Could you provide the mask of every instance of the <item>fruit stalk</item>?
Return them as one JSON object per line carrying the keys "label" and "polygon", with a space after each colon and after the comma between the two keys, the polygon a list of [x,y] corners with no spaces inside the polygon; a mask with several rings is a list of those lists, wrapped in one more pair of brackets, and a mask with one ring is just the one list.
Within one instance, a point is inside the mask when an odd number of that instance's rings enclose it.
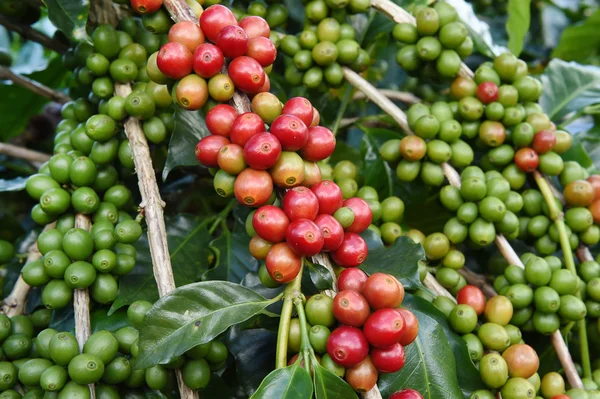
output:
{"label": "fruit stalk", "polygon": [[456,299],[442,286],[440,284],[432,274],[428,272],[423,282],[425,286],[438,296],[443,296],[448,298],[456,302]]}
{"label": "fruit stalk", "polygon": [[0,24],[9,30],[17,33],[24,38],[38,43],[49,49],[61,54],[67,51],[68,46],[62,42],[54,39],[35,29],[28,25],[16,23],[12,21],[7,17],[3,15],[0,15]]}
{"label": "fruit stalk", "polygon": [[277,338],[276,351],[276,368],[279,369],[287,366],[287,349],[290,323],[294,304],[294,299],[300,295],[301,293],[300,289],[303,269],[303,264],[298,274],[286,287],[284,291],[283,304],[281,312]]}
{"label": "fruit stalk", "polygon": [[[398,101],[402,102],[406,104],[411,104],[420,103],[421,99],[413,94],[409,92],[405,92],[387,89],[379,89],[378,91],[387,98],[394,101]],[[361,100],[366,98],[366,94],[360,91],[353,94],[352,100]]]}
{"label": "fruit stalk", "polygon": [[481,289],[487,299],[497,295],[497,294],[491,285],[489,284],[484,276],[476,273],[467,268],[462,268],[458,271],[466,280],[470,284],[476,286]]}
{"label": "fruit stalk", "polygon": [[304,360],[304,364],[307,371],[311,372],[311,366],[314,355],[311,344],[310,345],[309,335],[307,327],[307,321],[302,300],[300,296],[296,296],[293,300],[298,316],[300,322],[301,338],[301,352],[303,356]]}
{"label": "fruit stalk", "polygon": [[70,97],[60,92],[54,90],[44,85],[26,77],[13,73],[8,67],[0,67],[0,80],[9,80],[19,86],[39,95],[61,104],[71,101]]}
{"label": "fruit stalk", "polygon": [[27,161],[36,167],[38,167],[42,164],[50,159],[50,155],[18,146],[7,143],[0,143],[0,154],[15,158],[21,159]]}
{"label": "fruit stalk", "polygon": [[[25,308],[28,294],[31,287],[24,281],[21,275],[20,275],[11,292],[3,301],[2,313],[3,313],[10,317],[17,315],[22,314]],[[43,258],[38,248],[36,240],[34,241],[28,249],[28,255],[25,264]],[[53,229],[56,225],[55,222],[45,226],[43,232]]]}

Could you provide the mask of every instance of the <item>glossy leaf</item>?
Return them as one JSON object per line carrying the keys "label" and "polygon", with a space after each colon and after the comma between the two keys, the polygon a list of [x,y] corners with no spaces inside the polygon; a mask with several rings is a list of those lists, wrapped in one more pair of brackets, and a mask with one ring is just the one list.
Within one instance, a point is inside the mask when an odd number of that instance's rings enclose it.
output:
{"label": "glossy leaf", "polygon": [[[209,253],[208,245],[210,238],[208,227],[211,222],[210,218],[201,219],[190,215],[181,214],[176,216],[166,218],[167,237],[176,286],[180,286],[197,281],[199,276],[208,266],[207,260]],[[110,314],[123,306],[130,304],[137,300],[143,299],[153,302],[158,298],[158,292],[153,272],[152,262],[147,235],[143,235],[134,245],[137,251],[137,260],[135,268],[127,275],[119,278],[119,293],[110,310]]]}
{"label": "glossy leaf", "polygon": [[569,26],[563,31],[558,44],[553,50],[552,57],[568,61],[587,62],[590,58],[597,55],[597,50],[600,46],[600,35],[597,34],[600,30],[600,10],[596,10],[593,14],[589,16],[586,20],[579,24]]}
{"label": "glossy leaf", "polygon": [[224,280],[238,283],[241,282],[248,272],[258,272],[259,262],[250,254],[248,246],[250,238],[245,231],[236,225],[236,227],[232,233],[227,229],[221,232],[221,235],[210,243],[210,247],[215,255],[215,265],[204,273],[203,279],[208,280]]}
{"label": "glossy leaf", "polygon": [[342,379],[317,363],[314,366],[314,379],[315,399],[357,399],[358,397],[355,391]]}
{"label": "glossy leaf", "polygon": [[549,64],[541,78],[544,88],[543,93],[540,99],[540,104],[544,110],[553,121],[560,121],[564,116],[573,111],[577,111],[585,106],[597,103],[600,96],[600,68],[595,66],[586,66],[573,62],[567,62],[557,59],[553,59]]}
{"label": "glossy leaf", "polygon": [[371,251],[385,247],[381,237],[377,233],[370,229],[368,229],[364,231],[359,235],[365,240],[370,251]]}
{"label": "glossy leaf", "polygon": [[364,134],[361,146],[361,158],[363,162],[362,172],[364,179],[364,185],[373,186],[377,191],[381,198],[387,198],[393,194],[394,188],[395,171],[392,170],[388,163],[383,160],[379,153],[379,149],[382,144],[388,140],[401,138],[401,135],[393,131],[382,129],[361,127],[365,134]]}
{"label": "glossy leaf", "polygon": [[310,278],[316,289],[320,291],[324,290],[331,289],[333,283],[333,279],[331,274],[329,270],[324,266],[318,263],[312,263],[305,260],[305,265],[308,272]]}
{"label": "glossy leaf", "polygon": [[377,272],[381,272],[390,274],[394,276],[408,289],[414,289],[418,287],[422,287],[419,277],[418,268],[418,262],[425,259],[423,247],[419,244],[417,244],[410,238],[406,236],[401,236],[390,247],[383,247],[369,252],[368,256],[361,266],[362,269],[369,274]]}
{"label": "glossy leaf", "polygon": [[263,381],[256,392],[251,397],[251,399],[270,399],[274,398],[281,399],[311,399],[313,388],[312,380],[308,371],[301,367],[296,363],[294,365],[275,370],[268,375]]}
{"label": "glossy leaf", "polygon": [[509,50],[515,55],[519,56],[523,49],[525,36],[529,30],[531,17],[530,14],[530,6],[531,0],[509,0],[507,12],[508,12],[508,19],[506,23],[506,30],[509,38],[508,45]]}
{"label": "glossy leaf", "polygon": [[195,346],[210,341],[233,325],[240,323],[263,311],[274,300],[268,300],[251,290],[238,284],[220,281],[211,281],[185,285],[173,291],[156,302],[148,313],[140,330],[140,337],[139,342],[140,352],[135,364],[139,368],[145,368],[157,364],[164,364]]}
{"label": "glossy leaf", "polygon": [[86,40],[88,37],[85,29],[86,25],[89,8],[89,0],[44,0],[48,10],[48,15],[53,24],[68,37],[77,41]]}
{"label": "glossy leaf", "polygon": [[174,117],[175,127],[170,140],[169,145],[167,159],[162,174],[163,182],[167,179],[169,173],[175,168],[179,166],[200,166],[195,156],[195,147],[200,139],[211,134],[207,128],[203,117],[200,111],[189,111],[176,107]]}
{"label": "glossy leaf", "polygon": [[16,177],[18,178],[10,179],[11,180],[0,179],[0,192],[5,192],[20,191],[24,189],[27,178],[23,177]]}

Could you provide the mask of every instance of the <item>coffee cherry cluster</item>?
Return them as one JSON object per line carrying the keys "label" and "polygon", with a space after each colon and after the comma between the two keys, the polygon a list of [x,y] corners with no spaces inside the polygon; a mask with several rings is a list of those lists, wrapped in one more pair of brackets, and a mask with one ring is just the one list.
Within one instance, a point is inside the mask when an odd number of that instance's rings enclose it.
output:
{"label": "coffee cherry cluster", "polygon": [[[209,96],[216,101],[225,102],[231,99],[236,89],[252,95],[262,92],[268,92],[270,87],[269,78],[265,71],[275,60],[277,52],[275,46],[269,38],[271,28],[262,17],[248,16],[239,21],[227,7],[218,4],[209,7],[200,15],[199,24],[189,21],[178,22],[170,28],[167,43],[161,47],[157,54],[150,57],[148,75],[157,84],[171,84],[171,80],[175,80],[172,91],[174,100],[180,107],[190,110],[200,109],[206,102]],[[223,72],[226,65],[227,73]]]}
{"label": "coffee cherry cluster", "polygon": [[446,78],[452,78],[457,75],[461,67],[462,60],[469,56],[473,50],[473,42],[465,25],[461,22],[455,9],[447,3],[438,2],[432,7],[421,7],[415,12],[416,26],[411,23],[396,24],[391,35],[402,45],[396,56],[397,63],[406,71],[410,73],[419,73],[432,76],[432,71]]}
{"label": "coffee cherry cluster", "polygon": [[[288,20],[288,8],[283,3],[276,1],[266,3],[255,1],[248,4],[246,8],[241,8],[242,4],[234,4],[231,9],[238,20],[241,20],[248,16],[257,16],[265,19],[269,25],[271,29],[282,28],[286,27]],[[270,38],[275,43],[279,41],[279,36],[272,34]]]}
{"label": "coffee cherry cluster", "polygon": [[[569,389],[565,387],[566,385],[563,376],[556,372],[550,372],[544,375],[540,384],[540,391],[539,395],[546,399],[568,399],[572,398],[583,399],[596,399],[600,398],[600,392],[598,389],[598,383],[599,381],[597,368],[593,374],[593,379],[589,378],[582,378],[583,388],[575,388]],[[579,367],[577,371],[581,374]]]}

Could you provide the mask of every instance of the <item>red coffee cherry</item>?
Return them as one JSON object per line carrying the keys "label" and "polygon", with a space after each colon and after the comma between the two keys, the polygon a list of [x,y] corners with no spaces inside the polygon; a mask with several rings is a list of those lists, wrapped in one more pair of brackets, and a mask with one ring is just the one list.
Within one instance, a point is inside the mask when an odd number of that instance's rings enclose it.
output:
{"label": "red coffee cherry", "polygon": [[532,146],[534,150],[539,154],[543,154],[548,152],[552,150],[556,143],[556,137],[553,131],[547,130],[543,130],[534,135]]}
{"label": "red coffee cherry", "polygon": [[220,149],[231,142],[225,137],[212,135],[213,136],[208,136],[201,139],[196,146],[195,150],[195,154],[198,161],[203,165],[207,167],[218,167],[218,156]]}
{"label": "red coffee cherry", "polygon": [[187,110],[198,110],[205,104],[208,98],[208,88],[205,80],[197,75],[192,74],[186,76],[177,83],[175,90],[177,104],[181,107]]}
{"label": "red coffee cherry", "polygon": [[257,94],[263,87],[266,80],[266,75],[261,65],[251,57],[245,56],[234,58],[229,65],[228,70],[229,75],[237,88],[249,94]]}
{"label": "red coffee cherry", "polygon": [[313,127],[319,125],[320,121],[320,115],[319,111],[315,108],[313,106],[313,119],[309,127]]}
{"label": "red coffee cherry", "polygon": [[220,72],[224,64],[224,56],[221,50],[213,44],[209,43],[203,43],[196,48],[193,54],[193,68],[195,73],[203,78],[208,79],[214,76]]}
{"label": "red coffee cherry", "polygon": [[388,399],[424,399],[422,395],[417,391],[412,389],[404,389],[404,390],[393,393]]}
{"label": "red coffee cherry", "polygon": [[586,180],[591,184],[594,190],[594,199],[599,199],[600,197],[600,175],[596,174],[592,175],[590,175]]}
{"label": "red coffee cherry", "polygon": [[523,172],[530,173],[536,170],[539,164],[539,158],[537,153],[531,148],[526,147],[518,150],[514,157],[514,162]]}
{"label": "red coffee cherry", "polygon": [[228,138],[234,122],[238,115],[239,115],[235,108],[227,104],[219,104],[211,109],[207,114],[205,120],[207,128],[211,134],[227,137]]}
{"label": "red coffee cherry", "polygon": [[298,118],[292,115],[283,114],[276,118],[270,126],[270,132],[276,136],[281,143],[283,150],[288,151],[296,151],[303,147],[308,142],[308,129],[304,123]]}
{"label": "red coffee cherry", "polygon": [[310,161],[317,162],[325,159],[331,155],[335,149],[336,141],[335,137],[331,131],[331,130],[321,126],[317,126],[308,128],[308,139],[306,143],[302,148],[300,152],[303,158]]}
{"label": "red coffee cherry", "polygon": [[192,70],[193,60],[192,54],[188,48],[182,44],[177,42],[170,42],[162,46],[157,56],[157,65],[161,72],[168,77],[174,79],[180,79],[190,74]]}
{"label": "red coffee cherry", "polygon": [[305,219],[314,220],[319,212],[319,204],[316,195],[309,189],[300,185],[299,187],[295,187],[286,192],[283,198],[282,205],[283,210],[290,220],[293,221],[299,219]]}
{"label": "red coffee cherry", "polygon": [[252,225],[257,234],[263,239],[272,243],[277,243],[285,240],[287,228],[291,223],[281,208],[271,205],[266,205],[259,208],[254,214],[252,220]]}
{"label": "red coffee cherry", "polygon": [[292,281],[298,274],[300,270],[302,262],[302,258],[296,255],[285,242],[280,242],[272,246],[267,255],[265,263],[270,276],[276,281],[282,284]]}
{"label": "red coffee cherry", "polygon": [[405,322],[402,315],[393,308],[383,308],[372,313],[366,321],[363,327],[363,331],[371,346],[378,348],[386,348],[398,342],[403,334]]}
{"label": "red coffee cherry", "polygon": [[358,328],[346,326],[340,326],[333,331],[330,335],[327,342],[327,351],[330,357],[338,364],[347,368],[355,366],[367,357],[369,350],[368,342],[362,331]]}
{"label": "red coffee cherry", "polygon": [[131,0],[131,6],[137,13],[142,14],[149,14],[158,11],[161,7],[163,3],[163,0]]}
{"label": "red coffee cherry", "polygon": [[338,249],[332,252],[332,258],[337,265],[344,267],[355,267],[361,264],[366,258],[368,253],[368,249],[365,241],[356,233],[347,232],[344,236],[344,240]]}
{"label": "red coffee cherry", "polygon": [[278,139],[273,135],[266,132],[253,135],[246,143],[243,150],[245,159],[249,166],[254,169],[265,170],[273,166],[278,160],[282,150]]}
{"label": "red coffee cherry", "polygon": [[197,47],[205,42],[204,34],[200,28],[196,23],[189,21],[182,21],[174,24],[170,29],[168,33],[168,42],[179,42],[185,46],[193,53]]}
{"label": "red coffee cherry", "polygon": [[266,67],[273,64],[275,60],[277,55],[277,51],[275,46],[270,39],[260,36],[249,40],[246,55],[256,60],[261,66]]}
{"label": "red coffee cherry", "polygon": [[396,343],[386,348],[372,348],[370,353],[372,362],[379,372],[384,373],[393,373],[399,371],[405,365],[405,352],[403,347],[400,343]]}
{"label": "red coffee cherry", "polygon": [[342,270],[338,278],[338,291],[347,290],[355,291],[361,293],[363,289],[368,277],[365,272],[358,268],[350,268]]}
{"label": "red coffee cherry", "polygon": [[343,193],[337,184],[329,180],[324,180],[320,183],[314,185],[311,189],[318,199],[319,207],[319,213],[333,215],[339,208],[343,206]]}
{"label": "red coffee cherry", "polygon": [[200,26],[206,37],[209,41],[215,42],[220,31],[224,28],[231,25],[237,25],[238,23],[236,18],[230,9],[220,4],[216,4],[211,6],[204,10],[200,17]]}
{"label": "red coffee cherry", "polygon": [[216,44],[221,50],[225,57],[230,58],[238,57],[244,55],[248,49],[249,42],[247,33],[240,27],[236,25],[231,25],[222,29],[219,33],[216,40]]}
{"label": "red coffee cherry", "polygon": [[251,112],[247,112],[238,116],[234,121],[230,133],[230,138],[232,142],[241,146],[244,147],[250,138],[259,133],[264,132],[265,127],[263,121],[259,115]]}
{"label": "red coffee cherry", "polygon": [[374,273],[367,279],[362,293],[365,297],[373,309],[394,308],[398,307],[402,302],[404,298],[404,288],[400,282],[393,276],[383,273]]}
{"label": "red coffee cherry", "polygon": [[243,28],[246,32],[249,38],[252,39],[258,37],[270,38],[270,28],[267,22],[264,18],[257,16],[246,16],[239,21],[239,26]]}
{"label": "red coffee cherry", "polygon": [[354,197],[344,201],[343,206],[349,208],[353,211],[354,215],[354,220],[352,224],[345,230],[349,232],[360,233],[367,229],[371,223],[372,219],[372,212],[366,201],[358,197]]}
{"label": "red coffee cherry", "polygon": [[486,302],[485,296],[481,290],[477,287],[473,285],[466,285],[458,291],[456,298],[458,304],[465,304],[471,306],[475,311],[479,315],[483,314],[485,308]]}
{"label": "red coffee cherry", "polygon": [[[332,216],[327,214],[321,214],[316,217],[314,221],[321,231],[324,239],[324,242],[322,250],[325,251],[333,251],[339,248],[339,247],[343,241],[344,236],[344,232],[343,228],[339,222]],[[338,287],[339,285],[339,279],[338,281]]]}
{"label": "red coffee cherry", "polygon": [[297,219],[290,223],[287,229],[285,237],[287,243],[297,255],[305,257],[313,256],[322,251],[324,242],[324,238],[318,226],[313,221],[306,219]]}
{"label": "red coffee cherry", "polygon": [[[265,171],[260,171],[249,168],[245,168],[236,178],[234,185],[234,193],[238,202],[244,205],[251,206],[260,206],[266,203],[269,199],[273,191],[273,183],[270,174]],[[221,137],[219,136],[209,136],[212,137]]]}
{"label": "red coffee cherry", "polygon": [[361,393],[365,393],[371,390],[376,385],[379,375],[370,357],[368,356],[358,364],[346,370],[345,379],[348,384],[356,391]]}
{"label": "red coffee cherry", "polygon": [[332,311],[337,321],[341,324],[356,327],[362,327],[369,317],[370,313],[370,308],[366,299],[359,293],[355,291],[340,291],[333,300],[333,304]]}
{"label": "red coffee cherry", "polygon": [[478,85],[476,93],[477,98],[484,104],[488,104],[494,102],[498,100],[498,91],[499,93],[498,87],[495,83],[491,82],[483,82]]}
{"label": "red coffee cherry", "polygon": [[293,115],[299,118],[306,126],[310,126],[312,124],[314,117],[314,108],[308,99],[301,97],[295,97],[288,100],[284,105],[282,110],[282,114],[286,114]]}
{"label": "red coffee cherry", "polygon": [[416,338],[418,334],[418,320],[416,316],[409,310],[405,308],[398,308],[396,309],[403,317],[405,322],[405,326],[404,331],[399,341],[402,346],[406,346],[413,342]]}

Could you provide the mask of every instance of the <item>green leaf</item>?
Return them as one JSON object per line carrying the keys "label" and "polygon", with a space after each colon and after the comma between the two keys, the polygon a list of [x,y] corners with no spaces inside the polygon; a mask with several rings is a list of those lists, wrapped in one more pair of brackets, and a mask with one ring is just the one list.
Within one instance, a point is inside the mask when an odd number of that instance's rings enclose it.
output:
{"label": "green leaf", "polygon": [[127,313],[125,309],[120,310],[111,314],[108,314],[106,309],[100,308],[90,312],[90,315],[92,332],[96,332],[101,330],[105,330],[115,332],[121,328],[130,325],[127,315]]}
{"label": "green leaf", "polygon": [[18,178],[10,179],[11,180],[0,179],[0,192],[5,192],[20,191],[24,189],[27,178],[25,177],[16,177]]}
{"label": "green leaf", "polygon": [[44,0],[48,10],[48,14],[52,23],[67,36],[77,41],[88,40],[87,34],[85,28],[87,20],[89,8],[89,0]]}
{"label": "green leaf", "polygon": [[313,385],[310,375],[307,370],[299,366],[297,361],[294,365],[275,370],[268,375],[263,381],[256,392],[251,397],[251,399],[309,399],[312,397]]}
{"label": "green leaf", "polygon": [[419,277],[418,268],[418,262],[425,259],[423,247],[419,244],[416,244],[410,237],[402,236],[397,239],[391,246],[385,247],[370,251],[361,268],[370,275],[376,272],[381,272],[390,274],[396,277],[406,288],[411,289],[422,287]]}
{"label": "green leaf", "polygon": [[210,247],[213,251],[216,257],[214,267],[206,271],[203,276],[203,280],[222,280],[240,283],[249,272],[254,272],[258,271],[259,263],[250,253],[248,247],[250,239],[247,233],[236,224],[233,233],[226,229],[224,229],[219,237],[215,239],[210,243]]}
{"label": "green leaf", "polygon": [[579,24],[566,27],[561,36],[558,44],[554,49],[552,53],[552,58],[559,58],[568,61],[587,62],[593,57],[597,56],[600,45],[600,35],[597,34],[600,30],[600,10],[597,10],[586,19],[586,20]]}
{"label": "green leaf", "polygon": [[238,284],[221,281],[211,281],[185,285],[176,289],[156,302],[145,317],[144,323],[140,331],[139,343],[140,353],[136,361],[136,368],[146,368],[156,364],[164,364],[197,345],[208,342],[226,330],[231,326],[242,322],[261,312],[269,305],[278,300],[268,300],[251,290]]}
{"label": "green leaf", "polygon": [[176,107],[174,117],[175,127],[170,140],[169,145],[167,158],[162,176],[164,182],[167,178],[169,173],[175,168],[179,166],[200,166],[195,155],[195,148],[199,140],[211,134],[206,127],[205,121],[200,111],[189,111]]}
{"label": "green leaf", "polygon": [[381,157],[379,153],[379,149],[383,143],[391,139],[397,139],[403,137],[394,131],[376,128],[368,128],[361,126],[364,134],[361,146],[361,158],[363,161],[362,171],[364,179],[364,185],[375,187],[381,198],[386,198],[392,195],[394,190],[393,184],[395,176],[395,172],[390,167]]}
{"label": "green leaf", "polygon": [[466,26],[473,41],[475,50],[489,58],[494,58],[496,54],[502,53],[506,51],[505,47],[497,46],[494,42],[491,30],[490,25],[479,18],[474,12],[472,4],[464,0],[447,0],[446,2],[452,5],[457,11],[459,17]]}
{"label": "green leaf", "polygon": [[524,46],[524,40],[530,26],[530,4],[531,0],[509,0],[507,11],[508,13],[508,19],[506,23],[506,30],[509,38],[508,47],[511,52],[518,57],[522,51]]}
{"label": "green leaf", "polygon": [[321,291],[331,289],[333,284],[333,279],[331,274],[328,269],[324,266],[320,264],[316,263],[314,264],[308,261],[305,261],[306,268],[309,274],[311,280],[317,290]]}
{"label": "green leaf", "polygon": [[314,377],[315,399],[357,399],[358,397],[353,389],[342,379],[317,363],[314,366]]}
{"label": "green leaf", "polygon": [[[197,281],[200,274],[208,267],[207,260],[209,253],[208,244],[211,238],[208,232],[208,226],[211,221],[210,217],[202,219],[189,215],[182,214],[165,218],[168,243],[173,271],[176,285],[180,286]],[[119,278],[119,293],[108,313],[114,312],[121,307],[142,299],[154,302],[158,297],[158,291],[154,276],[147,234],[143,235],[134,245],[137,251],[137,259],[135,268],[127,275]]]}
{"label": "green leaf", "polygon": [[600,98],[600,68],[593,66],[586,66],[573,62],[567,62],[557,59],[553,59],[549,64],[541,78],[544,88],[543,93],[539,101],[545,113],[554,121],[558,121],[570,112],[579,110],[585,106],[597,103]]}

